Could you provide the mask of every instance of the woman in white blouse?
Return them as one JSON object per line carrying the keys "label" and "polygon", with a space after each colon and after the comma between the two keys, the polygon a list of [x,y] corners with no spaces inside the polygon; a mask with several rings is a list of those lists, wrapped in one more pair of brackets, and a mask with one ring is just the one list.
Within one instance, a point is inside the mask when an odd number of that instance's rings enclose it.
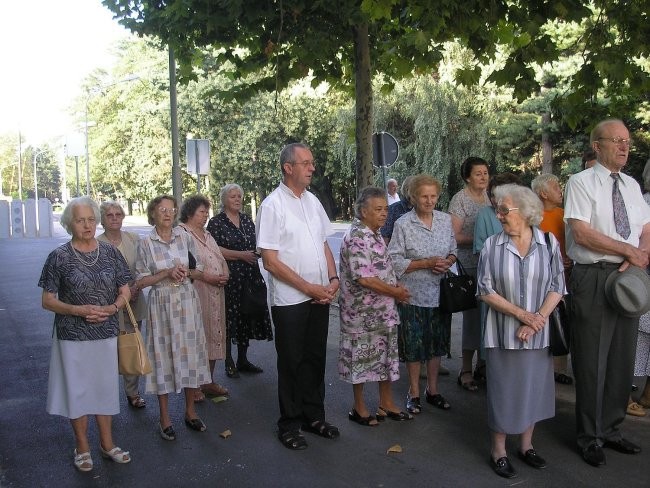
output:
{"label": "woman in white blouse", "polygon": [[510,183],[495,189],[496,212],[504,231],[488,238],[480,255],[478,270],[478,295],[489,307],[484,336],[487,371],[488,425],[491,432],[491,465],[497,474],[506,478],[513,478],[516,474],[507,456],[505,444],[507,434],[520,434],[519,458],[528,465],[540,469],[546,466],[544,459],[537,454],[531,443],[535,422],[555,416],[555,397],[552,356],[549,351],[548,317],[565,292],[565,286],[563,262],[558,242],[551,233],[547,244],[544,233],[537,227],[541,221],[543,206],[531,189]]}

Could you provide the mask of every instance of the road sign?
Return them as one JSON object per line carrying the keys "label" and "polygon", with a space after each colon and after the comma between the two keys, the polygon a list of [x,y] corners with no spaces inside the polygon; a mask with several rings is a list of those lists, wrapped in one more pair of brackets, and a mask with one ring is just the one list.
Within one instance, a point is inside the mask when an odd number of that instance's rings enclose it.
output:
{"label": "road sign", "polygon": [[373,164],[377,167],[389,167],[393,165],[397,159],[399,154],[399,146],[396,139],[390,133],[384,132],[377,132],[373,134]]}

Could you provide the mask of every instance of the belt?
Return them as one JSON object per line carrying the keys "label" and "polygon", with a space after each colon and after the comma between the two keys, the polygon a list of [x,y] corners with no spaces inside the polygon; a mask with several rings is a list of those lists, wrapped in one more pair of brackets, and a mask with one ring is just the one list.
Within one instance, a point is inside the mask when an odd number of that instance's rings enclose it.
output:
{"label": "belt", "polygon": [[185,280],[181,282],[171,281],[166,281],[162,282],[152,285],[153,288],[168,287],[178,287],[185,284],[190,284],[189,280]]}
{"label": "belt", "polygon": [[580,267],[586,267],[603,269],[612,268],[617,268],[621,266],[622,262],[618,263],[615,263],[603,261],[599,261],[599,262],[587,264],[575,263],[575,266]]}

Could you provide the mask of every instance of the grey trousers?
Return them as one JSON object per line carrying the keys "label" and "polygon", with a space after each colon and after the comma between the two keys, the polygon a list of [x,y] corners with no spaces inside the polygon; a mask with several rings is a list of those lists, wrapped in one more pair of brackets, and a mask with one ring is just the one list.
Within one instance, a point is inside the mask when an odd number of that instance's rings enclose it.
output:
{"label": "grey trousers", "polygon": [[605,263],[597,263],[590,265],[575,265],[569,283],[569,293],[573,296],[569,306],[572,328],[572,345],[571,350],[576,392],[576,422],[578,446],[583,449],[594,443],[601,445],[604,441],[621,439],[618,427],[624,420],[633,377],[634,362],[638,322],[638,318],[623,317],[609,305],[604,292],[605,282],[610,273],[615,272],[620,265]]}

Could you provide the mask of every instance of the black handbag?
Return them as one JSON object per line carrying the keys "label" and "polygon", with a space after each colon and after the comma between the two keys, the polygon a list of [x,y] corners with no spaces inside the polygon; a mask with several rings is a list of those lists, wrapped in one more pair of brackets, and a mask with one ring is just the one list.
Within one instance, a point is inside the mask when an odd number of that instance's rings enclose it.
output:
{"label": "black handbag", "polygon": [[[549,323],[549,335],[550,351],[553,356],[564,356],[570,353],[570,323],[565,299],[563,298],[548,317]],[[552,264],[553,257],[550,240],[549,233],[545,232],[545,238],[550,260]]]}
{"label": "black handbag", "polygon": [[442,313],[453,313],[472,309],[477,307],[476,293],[477,289],[476,277],[468,274],[465,270],[460,261],[457,260],[456,263],[458,271],[457,275],[448,270],[440,283],[440,299],[439,307]]}
{"label": "black handbag", "polygon": [[268,309],[267,302],[267,288],[263,279],[259,279],[245,282],[242,288],[241,303],[241,313],[253,317],[258,317],[264,315]]}

